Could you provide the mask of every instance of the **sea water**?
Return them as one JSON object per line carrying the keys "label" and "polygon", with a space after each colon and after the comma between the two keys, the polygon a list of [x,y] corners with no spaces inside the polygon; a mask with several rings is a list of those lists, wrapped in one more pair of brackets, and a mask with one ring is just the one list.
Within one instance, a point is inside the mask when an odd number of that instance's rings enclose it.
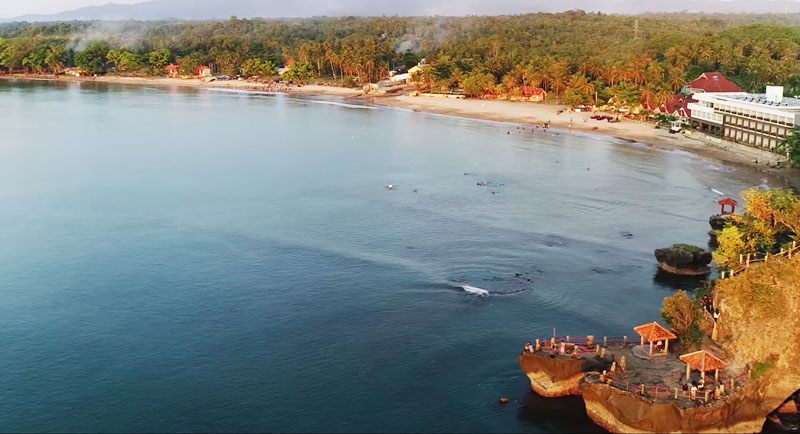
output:
{"label": "sea water", "polygon": [[[653,249],[680,242],[704,245],[719,193],[733,195],[762,181],[763,176],[684,154],[592,135],[574,134],[365,106],[359,103],[183,89],[0,81],[0,428],[4,431],[519,431],[597,430],[582,414],[581,400],[547,400],[531,395],[528,381],[516,363],[524,341],[553,334],[632,335],[634,325],[659,319],[660,301],[677,287],[657,278]],[[498,405],[499,397],[510,397],[510,405]]]}

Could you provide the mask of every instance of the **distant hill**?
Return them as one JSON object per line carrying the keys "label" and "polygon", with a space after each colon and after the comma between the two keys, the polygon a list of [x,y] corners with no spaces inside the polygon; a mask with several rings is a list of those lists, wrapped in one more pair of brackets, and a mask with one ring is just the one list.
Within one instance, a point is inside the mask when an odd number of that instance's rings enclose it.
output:
{"label": "distant hill", "polygon": [[492,1],[470,0],[408,0],[395,2],[362,0],[298,0],[290,1],[254,0],[154,0],[136,4],[109,4],[85,7],[49,15],[25,15],[5,20],[8,21],[126,20],[155,20],[170,19],[197,20],[226,18],[233,16],[244,18],[261,17],[268,18],[324,16],[370,16],[393,15],[408,16],[431,15],[496,15],[538,12],[557,12],[575,9],[623,14],[637,14],[649,12],[762,13],[800,13],[800,2],[793,0],[610,0],[597,1],[591,0],[496,0]]}

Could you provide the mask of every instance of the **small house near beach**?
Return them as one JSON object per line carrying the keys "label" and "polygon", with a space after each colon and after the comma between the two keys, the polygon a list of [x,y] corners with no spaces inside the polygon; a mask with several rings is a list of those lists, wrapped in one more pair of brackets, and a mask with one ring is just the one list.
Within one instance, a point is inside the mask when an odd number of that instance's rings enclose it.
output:
{"label": "small house near beach", "polygon": [[211,77],[212,75],[212,71],[210,67],[205,65],[202,65],[195,68],[195,76],[202,78]]}
{"label": "small house near beach", "polygon": [[177,78],[179,75],[179,69],[178,65],[170,64],[166,66],[164,71],[166,76],[169,78]]}
{"label": "small house near beach", "polygon": [[530,86],[523,86],[519,89],[521,89],[522,97],[528,101],[535,102],[540,102],[546,100],[547,92],[543,89],[538,87]]}

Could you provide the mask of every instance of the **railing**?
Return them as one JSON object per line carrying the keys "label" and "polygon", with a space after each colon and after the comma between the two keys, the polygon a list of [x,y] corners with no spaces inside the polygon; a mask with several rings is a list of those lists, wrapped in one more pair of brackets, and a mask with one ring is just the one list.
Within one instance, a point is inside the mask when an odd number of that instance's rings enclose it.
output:
{"label": "railing", "polygon": [[[540,339],[540,342],[544,343],[548,343],[554,340],[557,344],[562,341],[568,344],[586,345],[589,336],[583,336],[565,335],[563,336],[557,336]],[[603,336],[602,338],[598,337],[594,337],[594,345],[624,344],[633,343],[627,336]]]}
{"label": "railing", "polygon": [[[730,378],[720,378],[719,382],[713,382],[714,389],[696,390],[693,398],[691,390],[660,385],[636,383],[618,377],[612,374],[601,374],[594,372],[592,373],[587,373],[586,377],[594,382],[605,384],[612,387],[635,394],[651,401],[682,400],[708,402],[712,399],[716,399],[731,395],[737,387],[741,387],[744,383],[748,373],[744,373],[736,377]],[[726,385],[730,388],[725,388],[722,396],[717,397],[715,393],[717,385]]]}
{"label": "railing", "polygon": [[751,265],[763,262],[768,262],[770,258],[781,257],[791,258],[800,253],[800,247],[797,243],[797,241],[793,241],[790,249],[781,249],[780,253],[772,255],[768,253],[764,254],[755,254],[749,253],[745,255],[740,255],[739,260],[739,266],[728,271],[722,271],[720,279],[730,278],[750,268]]}
{"label": "railing", "polygon": [[629,340],[627,336],[605,336],[598,338],[587,336],[574,336],[567,335],[563,336],[557,336],[545,339],[535,339],[536,344],[531,344],[531,350],[523,349],[523,354],[528,354],[542,351],[557,354],[564,356],[573,356],[583,357],[589,355],[600,357],[605,357],[607,349],[609,345],[626,345],[636,343]]}

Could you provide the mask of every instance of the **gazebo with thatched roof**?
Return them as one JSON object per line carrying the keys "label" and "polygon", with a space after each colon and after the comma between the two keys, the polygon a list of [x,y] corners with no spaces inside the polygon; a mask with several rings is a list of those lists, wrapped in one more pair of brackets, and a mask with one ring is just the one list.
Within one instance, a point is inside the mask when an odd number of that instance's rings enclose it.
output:
{"label": "gazebo with thatched roof", "polygon": [[649,341],[649,356],[654,356],[653,352],[654,342],[664,341],[664,355],[668,354],[669,340],[678,338],[675,334],[658,323],[656,321],[651,323],[645,324],[635,327],[634,331],[639,334],[641,338],[640,343],[642,351],[644,351],[645,340]]}
{"label": "gazebo with thatched roof", "polygon": [[691,373],[691,369],[695,369],[701,372],[704,377],[706,372],[709,372],[713,370],[715,373],[715,381],[719,381],[719,370],[726,367],[726,363],[706,350],[701,350],[695,352],[682,355],[678,358],[682,361],[686,363],[686,380],[689,381]]}

